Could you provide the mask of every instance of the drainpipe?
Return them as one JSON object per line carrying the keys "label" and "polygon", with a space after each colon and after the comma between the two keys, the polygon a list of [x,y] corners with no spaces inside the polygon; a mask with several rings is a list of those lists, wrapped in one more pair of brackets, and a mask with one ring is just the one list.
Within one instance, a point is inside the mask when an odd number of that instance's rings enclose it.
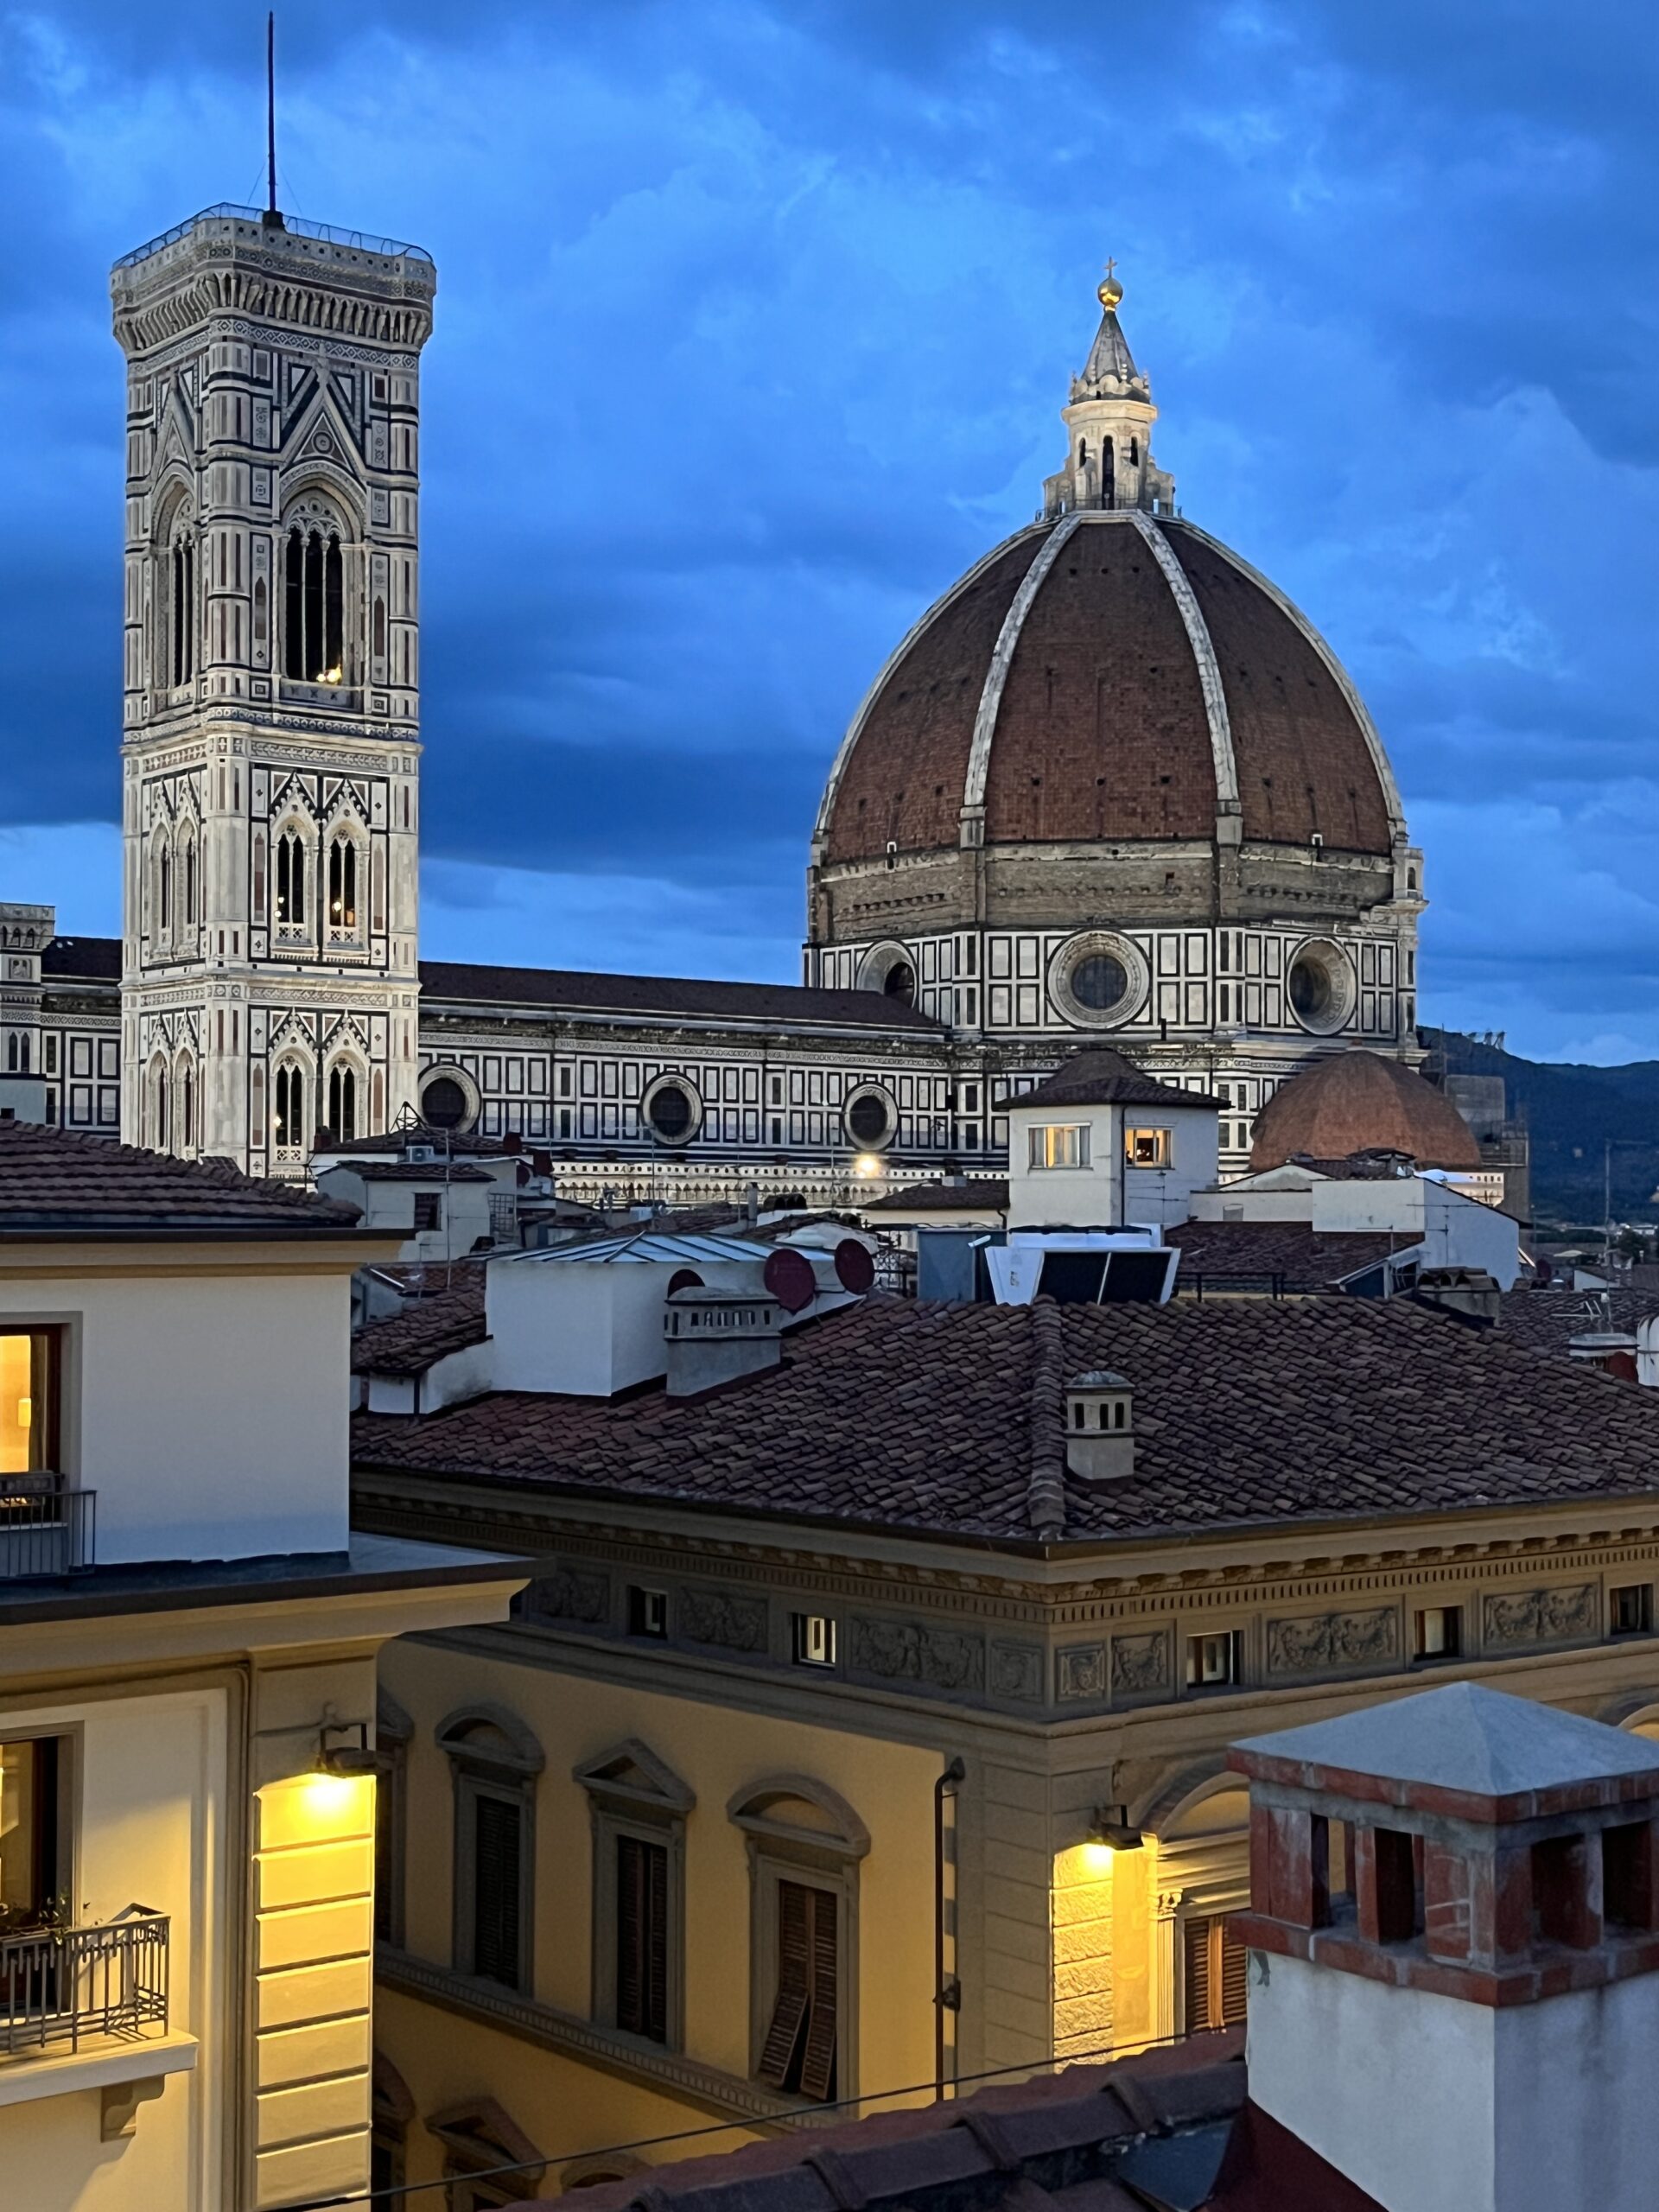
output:
{"label": "drainpipe", "polygon": [[953,1758],[937,1778],[933,1788],[935,2041],[934,2080],[936,2102],[944,2101],[946,2094],[945,2063],[947,2054],[946,2013],[961,2012],[961,1986],[958,1976],[946,1974],[945,1813],[948,1801],[952,1806],[966,1771],[964,1761],[958,1756]]}

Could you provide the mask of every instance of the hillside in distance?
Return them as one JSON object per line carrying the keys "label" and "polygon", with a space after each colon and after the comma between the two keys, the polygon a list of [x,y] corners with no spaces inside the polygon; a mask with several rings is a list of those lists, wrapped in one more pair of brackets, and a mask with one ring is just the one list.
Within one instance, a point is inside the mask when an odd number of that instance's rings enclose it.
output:
{"label": "hillside in distance", "polygon": [[1446,1072],[1502,1076],[1507,1086],[1508,1112],[1529,1125],[1534,1211],[1538,1225],[1600,1224],[1604,1217],[1605,1147],[1611,1141],[1611,1209],[1614,1220],[1650,1222],[1659,1216],[1653,1195],[1659,1187],[1659,1060],[1648,1059],[1616,1066],[1532,1061],[1459,1033],[1423,1027],[1419,1039],[1430,1053],[1429,1070],[1438,1070],[1443,1055]]}

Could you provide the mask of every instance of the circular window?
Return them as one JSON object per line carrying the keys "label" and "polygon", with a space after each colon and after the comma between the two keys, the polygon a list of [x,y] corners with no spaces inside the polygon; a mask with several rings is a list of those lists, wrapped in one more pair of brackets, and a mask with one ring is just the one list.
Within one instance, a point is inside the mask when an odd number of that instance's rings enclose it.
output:
{"label": "circular window", "polygon": [[678,1147],[689,1142],[696,1135],[702,1116],[701,1101],[688,1083],[680,1077],[667,1077],[658,1079],[645,1094],[640,1112],[647,1128],[660,1144]]}
{"label": "circular window", "polygon": [[853,1092],[844,1109],[844,1125],[849,1140],[862,1151],[882,1150],[891,1141],[897,1126],[897,1109],[889,1093],[871,1084]]}
{"label": "circular window", "polygon": [[1071,940],[1058,951],[1050,969],[1050,992],[1062,1014],[1080,1027],[1113,1027],[1130,1019],[1145,1001],[1149,979],[1145,957],[1133,942],[1111,931],[1093,931]]}
{"label": "circular window", "polygon": [[455,1074],[443,1073],[430,1077],[423,1087],[420,1096],[422,1119],[433,1128],[462,1131],[470,1128],[478,1109],[478,1097],[463,1078]]}
{"label": "circular window", "polygon": [[1299,947],[1291,963],[1287,979],[1287,993],[1293,1018],[1304,1028],[1314,1033],[1329,1034],[1341,1028],[1353,1009],[1355,992],[1352,966],[1338,946],[1328,942],[1314,941]]}
{"label": "circular window", "polygon": [[902,1004],[914,1005],[917,993],[917,966],[913,954],[903,944],[888,939],[873,945],[860,959],[856,973],[856,988],[878,992]]}

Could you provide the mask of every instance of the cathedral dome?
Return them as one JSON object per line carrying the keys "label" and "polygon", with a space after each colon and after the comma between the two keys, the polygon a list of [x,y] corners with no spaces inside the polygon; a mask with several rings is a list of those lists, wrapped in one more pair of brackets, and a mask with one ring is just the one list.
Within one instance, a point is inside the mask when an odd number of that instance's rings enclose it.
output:
{"label": "cathedral dome", "polygon": [[1404,828],[1388,760],[1365,709],[1329,646],[1280,591],[1215,538],[1175,515],[1137,507],[1069,511],[1024,530],[983,559],[926,613],[880,674],[849,731],[819,817],[819,860],[827,867],[957,848],[1182,841],[1284,845],[1384,858]]}
{"label": "cathedral dome", "polygon": [[1384,1149],[1408,1154],[1421,1166],[1466,1171],[1481,1166],[1478,1147],[1467,1124],[1445,1094],[1400,1061],[1367,1050],[1350,1050],[1313,1064],[1281,1087],[1262,1109],[1255,1122],[1249,1163],[1252,1173],[1275,1166],[1298,1156],[1319,1160],[1340,1160],[1361,1150]]}

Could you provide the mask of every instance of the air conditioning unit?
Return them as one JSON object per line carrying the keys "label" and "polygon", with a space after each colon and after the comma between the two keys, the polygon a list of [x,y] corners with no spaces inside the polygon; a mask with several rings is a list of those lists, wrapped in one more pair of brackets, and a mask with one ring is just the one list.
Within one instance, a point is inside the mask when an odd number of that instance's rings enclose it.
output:
{"label": "air conditioning unit", "polygon": [[408,1147],[407,1157],[410,1163],[428,1163],[435,1161],[438,1157],[437,1148],[429,1144],[416,1144]]}

